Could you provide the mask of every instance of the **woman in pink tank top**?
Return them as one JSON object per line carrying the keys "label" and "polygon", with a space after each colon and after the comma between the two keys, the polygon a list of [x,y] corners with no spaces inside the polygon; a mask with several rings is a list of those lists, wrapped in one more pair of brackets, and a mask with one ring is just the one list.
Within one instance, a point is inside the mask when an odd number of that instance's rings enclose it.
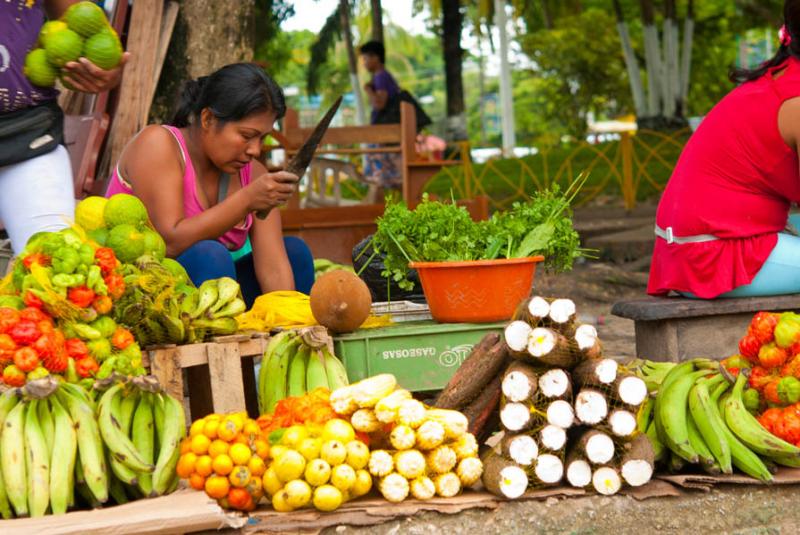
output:
{"label": "woman in pink tank top", "polygon": [[[285,114],[285,104],[282,91],[262,69],[252,64],[241,63],[225,66],[209,76],[188,82],[184,87],[177,110],[169,126],[152,125],[143,129],[125,148],[111,178],[106,195],[129,192],[144,201],[156,230],[165,238],[168,255],[183,264],[195,284],[213,278],[228,276],[238,279],[249,305],[257,295],[271,291],[296,289],[307,293],[313,281],[313,260],[307,246],[296,238],[283,238],[279,209],[295,192],[298,176],[282,171],[270,172],[258,161],[264,137],[272,131],[274,123]],[[249,238],[253,252],[234,263],[230,253],[241,249]],[[268,213],[264,220],[254,217],[254,212]]]}
{"label": "woman in pink tank top", "polygon": [[673,291],[689,296],[703,298],[775,295],[800,292],[800,237],[784,231],[789,223],[800,223],[793,215],[789,222],[789,207],[800,202],[800,62],[800,0],[786,0],[784,7],[785,26],[781,29],[779,49],[775,57],[755,70],[734,70],[731,75],[732,81],[741,83],[710,111],[687,144],[660,201],[656,218],[656,238],[648,288],[649,294],[664,295]]}

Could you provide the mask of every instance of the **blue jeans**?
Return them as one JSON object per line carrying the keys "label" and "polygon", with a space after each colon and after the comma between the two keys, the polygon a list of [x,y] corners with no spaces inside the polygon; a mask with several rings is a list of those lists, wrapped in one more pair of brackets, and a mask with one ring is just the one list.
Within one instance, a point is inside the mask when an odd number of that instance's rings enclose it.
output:
{"label": "blue jeans", "polygon": [[[766,296],[782,295],[800,293],[800,238],[786,233],[779,233],[777,244],[751,283],[738,287],[731,291],[720,295],[719,298],[732,298]],[[795,228],[800,228],[800,214],[790,216],[789,221]],[[696,298],[693,294],[685,293],[685,297]]]}
{"label": "blue jeans", "polygon": [[[214,240],[204,240],[194,244],[177,257],[177,261],[185,268],[193,283],[198,286],[207,280],[225,276],[233,278],[239,282],[248,309],[262,292],[256,276],[252,253],[246,255],[234,261],[229,250],[219,242]],[[314,268],[312,254],[305,242],[298,238],[289,236],[283,239],[294,277],[296,291],[308,294],[314,281]]]}

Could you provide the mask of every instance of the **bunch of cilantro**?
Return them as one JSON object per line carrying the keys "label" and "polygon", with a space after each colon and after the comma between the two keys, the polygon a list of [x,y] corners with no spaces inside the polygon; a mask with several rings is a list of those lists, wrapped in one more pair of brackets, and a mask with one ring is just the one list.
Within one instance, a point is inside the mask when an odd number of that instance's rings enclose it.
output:
{"label": "bunch of cilantro", "polygon": [[494,214],[490,220],[476,223],[472,220],[467,210],[454,204],[431,201],[426,196],[413,212],[402,202],[388,202],[383,217],[379,218],[372,244],[376,254],[383,254],[385,267],[383,275],[392,279],[403,289],[412,291],[414,284],[408,279],[409,261],[459,261],[523,257],[541,255],[545,256],[545,267],[556,272],[571,270],[574,260],[586,252],[580,248],[579,236],[573,227],[570,204],[577,191],[572,187],[564,193],[556,187],[536,193],[528,202],[514,204],[510,210]]}

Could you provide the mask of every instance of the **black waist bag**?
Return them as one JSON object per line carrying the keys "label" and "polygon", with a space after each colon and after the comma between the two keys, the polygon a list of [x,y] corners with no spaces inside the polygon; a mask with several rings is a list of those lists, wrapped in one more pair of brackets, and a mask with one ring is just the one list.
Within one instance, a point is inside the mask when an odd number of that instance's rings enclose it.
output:
{"label": "black waist bag", "polygon": [[50,152],[63,142],[63,127],[64,117],[63,112],[55,101],[50,101],[39,105],[8,113],[0,114],[0,167],[22,162]]}

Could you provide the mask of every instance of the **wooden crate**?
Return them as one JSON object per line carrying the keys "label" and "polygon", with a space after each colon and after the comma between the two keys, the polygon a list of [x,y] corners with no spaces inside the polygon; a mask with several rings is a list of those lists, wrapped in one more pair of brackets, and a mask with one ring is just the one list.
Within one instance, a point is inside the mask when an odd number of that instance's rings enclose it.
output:
{"label": "wooden crate", "polygon": [[[251,417],[258,417],[255,369],[255,359],[262,357],[269,338],[267,333],[249,333],[216,338],[206,343],[176,346],[176,345],[152,347],[143,352],[143,363],[158,380],[168,393],[181,401],[188,387],[189,406],[192,421],[211,413],[225,413],[247,410]],[[184,369],[186,376],[186,384],[184,380]]]}

